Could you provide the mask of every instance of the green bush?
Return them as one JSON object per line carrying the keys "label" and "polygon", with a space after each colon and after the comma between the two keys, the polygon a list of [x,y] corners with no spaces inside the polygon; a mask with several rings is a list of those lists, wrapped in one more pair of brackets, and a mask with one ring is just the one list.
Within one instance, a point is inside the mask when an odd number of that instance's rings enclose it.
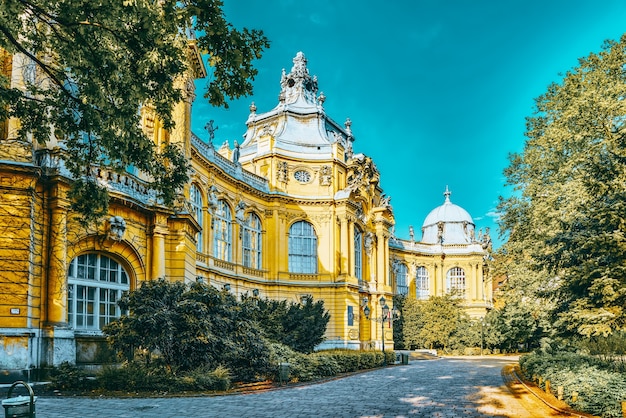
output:
{"label": "green bush", "polygon": [[346,373],[353,372],[359,370],[359,367],[361,352],[353,350],[341,350],[337,349],[335,350],[323,351],[324,355],[329,357],[333,359],[337,364],[338,368],[338,373]]}
{"label": "green bush", "polygon": [[117,391],[169,391],[176,386],[176,377],[168,368],[158,365],[148,365],[136,362],[128,362],[119,367],[111,366],[107,366],[102,369],[98,376],[99,387],[106,390]]}
{"label": "green bush", "polygon": [[97,385],[96,379],[89,375],[82,369],[67,362],[65,362],[60,365],[49,370],[49,376],[52,388],[58,390],[65,390],[86,391],[95,389]]}
{"label": "green bush", "polygon": [[[534,353],[520,357],[519,363],[522,371],[526,377],[533,379],[538,383],[541,377],[540,387],[545,388],[545,381],[550,380],[552,389],[562,385],[564,392],[564,400],[570,404],[575,409],[605,418],[622,418],[621,401],[626,399],[626,376],[615,369],[613,362],[596,357],[574,353],[561,353],[555,354]],[[572,396],[575,391],[578,394],[575,401]]]}
{"label": "green bush", "polygon": [[176,382],[178,390],[187,391],[224,391],[229,389],[231,385],[231,379],[230,372],[226,367],[219,366],[214,370],[209,370],[205,368],[200,368],[192,371],[178,378]]}

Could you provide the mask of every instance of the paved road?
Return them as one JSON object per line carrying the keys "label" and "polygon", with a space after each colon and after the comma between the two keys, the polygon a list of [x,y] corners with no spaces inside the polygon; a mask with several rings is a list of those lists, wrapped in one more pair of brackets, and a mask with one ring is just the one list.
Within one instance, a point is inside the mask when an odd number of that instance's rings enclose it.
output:
{"label": "paved road", "polygon": [[515,418],[554,417],[559,416],[539,402],[519,394],[512,394],[503,383],[501,371],[505,365],[514,362],[515,358],[492,357],[457,358],[411,361],[410,364],[381,369],[327,382],[258,393],[208,397],[123,399],[62,397],[52,398],[41,397],[36,401],[37,418],[130,417],[290,417],[441,417],[502,417]]}

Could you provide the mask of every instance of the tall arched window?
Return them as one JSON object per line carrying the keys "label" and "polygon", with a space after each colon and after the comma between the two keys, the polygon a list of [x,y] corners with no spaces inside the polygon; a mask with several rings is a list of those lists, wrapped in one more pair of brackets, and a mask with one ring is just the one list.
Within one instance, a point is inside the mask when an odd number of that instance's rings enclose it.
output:
{"label": "tall arched window", "polygon": [[[192,208],[193,214],[196,220],[202,228],[203,226],[203,201],[201,193],[199,188],[194,184],[190,188],[190,203]],[[199,253],[203,251],[203,236],[202,230],[196,234],[196,249]]]}
{"label": "tall arched window", "polygon": [[223,200],[219,200],[214,216],[213,231],[213,256],[221,260],[231,262],[232,258],[232,214],[229,205]]}
{"label": "tall arched window", "polygon": [[262,265],[262,237],[261,222],[258,216],[254,213],[250,213],[246,216],[243,228],[242,235],[243,265],[250,268],[261,269]]}
{"label": "tall arched window", "polygon": [[129,280],[128,275],[122,266],[114,260],[104,255],[93,253],[80,255],[71,261],[68,271],[68,322],[73,329],[80,330],[98,330],[113,320],[120,317],[122,312],[117,304],[123,293],[129,290]]}
{"label": "tall arched window", "polygon": [[363,234],[358,228],[354,228],[354,254],[355,272],[355,276],[358,280],[362,280],[362,263],[363,241]]}
{"label": "tall arched window", "polygon": [[466,290],[466,282],[464,269],[459,267],[455,267],[447,271],[446,280],[447,290],[448,292],[460,297],[464,297]]}
{"label": "tall arched window", "polygon": [[416,299],[427,299],[429,296],[429,277],[428,270],[423,266],[419,266],[417,269],[415,281],[416,289]]}
{"label": "tall arched window", "polygon": [[288,243],[288,253],[289,271],[295,273],[317,273],[317,238],[313,226],[309,222],[303,221],[298,221],[291,225],[289,232]]}
{"label": "tall arched window", "polygon": [[396,272],[396,293],[400,295],[408,295],[407,276],[407,266],[401,262],[397,267]]}

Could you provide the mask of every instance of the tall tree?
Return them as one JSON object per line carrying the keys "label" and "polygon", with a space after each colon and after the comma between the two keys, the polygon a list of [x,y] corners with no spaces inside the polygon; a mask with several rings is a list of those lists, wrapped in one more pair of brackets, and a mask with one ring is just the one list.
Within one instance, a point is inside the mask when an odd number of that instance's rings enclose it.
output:
{"label": "tall tree", "polygon": [[268,339],[288,346],[294,350],[305,353],[311,353],[315,347],[324,341],[324,336],[330,317],[330,313],[324,309],[324,300],[314,302],[312,297],[309,295],[303,298],[302,303],[298,303],[268,299],[260,299],[256,300],[257,311],[253,311],[253,317],[259,325]]}
{"label": "tall tree", "polygon": [[204,366],[215,367],[222,365],[230,369],[236,378],[249,379],[267,372],[269,352],[258,325],[251,319],[256,308],[250,304],[238,302],[235,296],[225,291],[220,291],[209,285],[195,283],[190,285],[161,279],[143,282],[141,287],[123,296],[118,305],[127,313],[106,325],[103,330],[110,343],[115,349],[132,357],[136,349],[158,354],[165,364],[179,370],[188,370]]}
{"label": "tall tree", "polygon": [[556,325],[562,333],[587,336],[606,335],[626,327],[626,174],[626,34],[618,41],[606,41],[600,52],[579,60],[579,65],[566,73],[561,83],[553,83],[536,101],[536,113],[527,119],[527,139],[523,153],[512,155],[506,173],[508,184],[514,187],[514,195],[502,201],[500,207],[503,214],[501,227],[510,234],[504,250],[518,261],[542,274],[542,285],[537,288],[551,297],[555,304],[552,311]]}
{"label": "tall tree", "polygon": [[459,305],[460,299],[452,295],[432,296],[427,300],[417,300],[408,298],[404,301],[402,310],[404,342],[404,347],[419,347],[433,349],[442,349],[447,350],[459,344],[463,329],[470,325],[467,316]]}
{"label": "tall tree", "polygon": [[187,180],[187,162],[179,148],[167,144],[159,149],[141,130],[139,108],[149,104],[168,129],[175,124],[171,117],[172,106],[181,100],[182,92],[178,82],[188,68],[188,35],[198,33],[197,46],[209,56],[212,78],[205,95],[213,105],[227,106],[226,100],[251,93],[251,82],[257,73],[252,64],[269,44],[262,32],[255,30],[237,30],[224,18],[221,0],[100,0],[4,0],[0,5],[0,49],[27,57],[23,69],[25,86],[13,88],[9,78],[0,74],[0,120],[16,116],[20,121],[19,139],[44,143],[56,137],[65,149],[65,164],[76,180],[73,186],[74,207],[90,221],[106,213],[108,200],[106,189],[98,185],[94,178],[94,167],[105,166],[121,171],[132,165],[153,179],[152,186],[167,205],[172,203],[180,186]]}

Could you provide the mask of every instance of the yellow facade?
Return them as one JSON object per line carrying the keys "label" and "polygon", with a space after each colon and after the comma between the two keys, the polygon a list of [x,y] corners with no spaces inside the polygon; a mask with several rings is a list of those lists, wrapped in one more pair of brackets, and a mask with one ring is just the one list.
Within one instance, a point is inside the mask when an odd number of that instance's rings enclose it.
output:
{"label": "yellow facade", "polygon": [[[324,343],[319,348],[381,348],[383,329],[386,349],[393,348],[391,328],[380,327],[381,295],[391,307],[394,293],[418,297],[416,275],[420,267],[429,270],[429,294],[445,293],[448,270],[463,268],[467,309],[475,317],[484,315],[492,300],[483,265],[484,249],[473,240],[467,244],[425,243],[397,240],[393,235],[394,216],[389,201],[379,186],[380,174],[371,158],[354,151],[350,120],[341,126],[324,113],[323,96],[317,91],[317,79],[309,76],[304,55],[297,54],[291,72],[282,74],[280,100],[276,108],[260,114],[252,104],[243,144],[218,149],[194,136],[190,129],[191,105],[194,99],[193,84],[185,81],[186,100],[175,107],[176,131],[165,132],[147,108],[143,110],[144,129],[157,143],[172,142],[182,145],[191,160],[190,180],[175,209],[160,206],[138,172],[121,174],[100,170],[100,181],[108,186],[112,197],[109,216],[89,228],[80,227],[65,195],[71,180],[55,149],[14,142],[17,121],[6,121],[3,142],[17,149],[2,153],[0,163],[1,216],[0,257],[0,369],[13,378],[45,365],[57,365],[64,361],[94,364],[103,358],[100,327],[120,314],[114,302],[123,291],[135,289],[143,281],[164,277],[173,281],[201,281],[237,294],[253,294],[264,297],[297,301],[307,294],[323,301],[331,316]],[[198,60],[195,77],[206,74]],[[363,316],[366,299],[371,318]]]}

